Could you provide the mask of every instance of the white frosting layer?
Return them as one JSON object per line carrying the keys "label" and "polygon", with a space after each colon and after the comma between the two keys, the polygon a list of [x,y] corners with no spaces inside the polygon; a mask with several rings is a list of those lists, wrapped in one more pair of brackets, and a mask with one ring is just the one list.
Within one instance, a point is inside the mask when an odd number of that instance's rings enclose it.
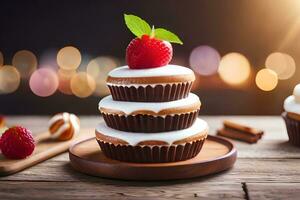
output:
{"label": "white frosting layer", "polygon": [[300,104],[300,84],[296,85],[293,92],[293,96],[295,97],[295,101]]}
{"label": "white frosting layer", "polygon": [[284,104],[284,109],[285,111],[295,113],[300,115],[300,84],[299,84],[294,88],[293,95],[290,96],[285,99]]}
{"label": "white frosting layer", "polygon": [[57,131],[52,134],[51,133],[51,137],[55,139],[60,137],[62,133],[66,131],[66,130],[70,128],[70,125],[72,125],[74,130],[74,135],[78,134],[80,130],[80,124],[78,123],[79,119],[78,118],[75,114],[72,114],[65,112],[61,114],[58,114],[52,117],[49,121],[49,127],[53,124],[60,120],[63,120],[64,122],[61,127],[58,128]]}
{"label": "white frosting layer", "polygon": [[189,93],[188,97],[186,98],[174,101],[166,102],[135,102],[119,101],[115,101],[113,100],[111,95],[108,96],[102,99],[99,103],[99,110],[102,108],[121,111],[128,115],[136,111],[143,110],[151,111],[157,113],[158,113],[162,110],[175,108],[188,106],[196,103],[200,102],[199,97],[193,93]]}
{"label": "white frosting layer", "polygon": [[203,120],[198,118],[190,128],[185,129],[181,130],[164,132],[156,133],[142,133],[126,132],[113,129],[109,127],[103,122],[98,125],[96,129],[96,131],[104,135],[111,137],[117,138],[123,140],[127,142],[131,145],[136,145],[141,142],[144,141],[149,141],[153,140],[158,141],[163,141],[169,143],[167,144],[172,144],[177,141],[187,138],[200,133],[207,134],[209,129],[207,123]]}
{"label": "white frosting layer", "polygon": [[132,77],[130,78],[139,77],[155,77],[168,76],[185,75],[194,74],[192,70],[188,68],[176,65],[168,65],[160,67],[145,69],[131,69],[127,66],[125,66],[119,67],[113,70],[108,74],[110,77],[121,78],[127,78]]}
{"label": "white frosting layer", "polygon": [[167,85],[172,85],[183,84],[180,82],[176,83],[164,83],[148,84],[119,84],[111,83],[107,83],[107,85],[111,86],[115,86],[130,87],[128,88],[133,87],[137,88],[140,87],[144,87],[144,88],[148,86],[152,87],[153,88],[158,85],[166,86]]}

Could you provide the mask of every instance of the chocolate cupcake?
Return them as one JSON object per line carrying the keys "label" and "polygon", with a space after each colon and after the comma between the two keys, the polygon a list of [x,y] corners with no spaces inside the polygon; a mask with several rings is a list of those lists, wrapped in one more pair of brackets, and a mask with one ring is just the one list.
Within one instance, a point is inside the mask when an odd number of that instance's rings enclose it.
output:
{"label": "chocolate cupcake", "polygon": [[285,99],[284,104],[284,108],[285,112],[282,113],[282,116],[285,122],[289,138],[289,142],[292,144],[300,147],[300,84],[298,84],[294,89],[293,94]]}
{"label": "chocolate cupcake", "polygon": [[145,102],[161,102],[172,101],[180,99],[187,97],[191,89],[193,81],[195,80],[195,76],[192,70],[188,68],[176,65],[167,65],[159,67],[144,69],[131,69],[127,66],[120,67],[113,70],[109,73],[107,80],[107,84],[114,100],[122,101]]}
{"label": "chocolate cupcake", "polygon": [[96,139],[101,149],[107,157],[117,160],[129,162],[145,162],[150,163],[183,161],[195,157],[200,151],[207,136],[208,130],[208,126],[206,122],[198,118],[193,125],[189,128],[183,130],[155,133],[142,133],[124,132],[110,128],[103,123],[99,124],[96,130]]}
{"label": "chocolate cupcake", "polygon": [[150,102],[136,102],[116,101],[112,99],[112,96],[108,96],[102,99],[99,103],[99,109],[102,114],[107,125],[112,128],[123,131],[152,133],[169,131],[185,129],[190,127],[198,116],[198,114],[201,104],[198,96],[192,93],[190,93],[186,98],[174,101],[166,102],[158,102],[154,103]]}

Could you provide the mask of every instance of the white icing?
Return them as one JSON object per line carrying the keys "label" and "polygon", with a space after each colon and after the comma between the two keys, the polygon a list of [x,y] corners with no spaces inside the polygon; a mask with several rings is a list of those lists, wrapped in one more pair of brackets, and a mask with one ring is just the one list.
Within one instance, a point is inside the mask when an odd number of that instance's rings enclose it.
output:
{"label": "white icing", "polygon": [[80,125],[78,121],[79,121],[78,117],[73,114],[70,114],[70,122],[73,126],[74,131],[74,135],[75,135],[79,134],[80,130]]}
{"label": "white icing", "polygon": [[151,111],[157,113],[158,113],[162,110],[188,106],[196,103],[200,102],[199,97],[193,93],[189,93],[188,97],[179,100],[166,102],[137,102],[117,101],[113,100],[111,95],[108,96],[103,98],[99,103],[99,111],[102,108],[113,110],[117,110],[123,112],[127,115],[139,110],[144,110]]}
{"label": "white icing", "polygon": [[65,120],[67,117],[68,113],[60,113],[62,114],[57,114],[52,117],[49,121],[48,123],[49,125],[50,126],[59,120],[64,119],[62,120],[67,121]]}
{"label": "white icing", "polygon": [[194,74],[194,73],[191,69],[177,65],[168,65],[160,67],[145,69],[130,69],[128,66],[124,66],[113,69],[115,70],[110,71],[108,75],[111,77],[120,78],[127,78],[132,77],[130,78],[139,77],[153,77],[170,76],[183,75],[187,75]]}
{"label": "white icing", "polygon": [[57,122],[59,120],[63,120],[64,122],[62,126],[60,127],[53,133],[51,135],[52,138],[56,138],[60,137],[63,132],[70,128],[70,126],[71,124],[74,130],[74,135],[78,134],[80,130],[80,125],[78,121],[79,121],[78,117],[74,114],[70,114],[70,113],[65,112],[61,114],[58,114],[52,117],[49,121],[49,127],[53,124]]}
{"label": "white icing", "polygon": [[[167,85],[172,85],[183,84],[180,82],[176,83],[164,83],[148,84],[119,84],[111,83],[107,83],[107,85],[112,86],[116,86],[129,87],[127,88],[133,87],[137,88],[141,87],[145,87],[144,88],[148,86],[152,87],[153,88],[158,85],[166,86]],[[190,81],[189,83],[191,83]]]}
{"label": "white icing", "polygon": [[296,85],[293,92],[293,96],[295,97],[295,101],[300,104],[300,84]]}
{"label": "white icing", "polygon": [[300,115],[300,84],[299,84],[294,88],[293,95],[290,96],[285,99],[284,104],[284,109],[285,111],[295,113]]}
{"label": "white icing", "polygon": [[127,142],[131,145],[136,145],[141,142],[144,141],[163,141],[169,144],[173,144],[176,141],[178,141],[192,136],[200,133],[207,134],[208,132],[208,123],[203,120],[198,118],[191,127],[181,130],[164,132],[156,133],[142,133],[126,132],[113,129],[109,127],[103,122],[98,125],[96,129],[96,131],[106,136],[117,138],[123,140]]}

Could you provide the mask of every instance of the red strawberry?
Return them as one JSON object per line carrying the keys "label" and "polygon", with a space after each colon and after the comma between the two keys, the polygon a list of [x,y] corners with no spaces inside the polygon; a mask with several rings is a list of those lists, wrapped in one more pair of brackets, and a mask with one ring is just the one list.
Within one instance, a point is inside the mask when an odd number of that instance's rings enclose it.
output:
{"label": "red strawberry", "polygon": [[1,150],[4,156],[11,159],[22,159],[27,157],[33,153],[35,147],[35,143],[31,133],[28,129],[22,127],[16,126],[18,127],[14,127],[10,128],[4,132],[0,139],[0,144]]}
{"label": "red strawberry", "polygon": [[166,65],[171,61],[173,52],[171,44],[169,42],[150,37],[149,35],[144,35],[140,38],[136,38],[131,41],[126,50],[126,59],[128,66],[132,69],[139,69],[159,67]]}

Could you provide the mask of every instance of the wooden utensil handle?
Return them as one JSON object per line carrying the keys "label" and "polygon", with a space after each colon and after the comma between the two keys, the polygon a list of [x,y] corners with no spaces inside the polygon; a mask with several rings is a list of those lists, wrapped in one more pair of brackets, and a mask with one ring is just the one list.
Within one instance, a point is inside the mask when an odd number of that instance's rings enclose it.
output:
{"label": "wooden utensil handle", "polygon": [[36,144],[41,142],[49,140],[51,137],[50,138],[50,133],[48,132],[43,132],[45,133],[41,133],[34,137]]}

